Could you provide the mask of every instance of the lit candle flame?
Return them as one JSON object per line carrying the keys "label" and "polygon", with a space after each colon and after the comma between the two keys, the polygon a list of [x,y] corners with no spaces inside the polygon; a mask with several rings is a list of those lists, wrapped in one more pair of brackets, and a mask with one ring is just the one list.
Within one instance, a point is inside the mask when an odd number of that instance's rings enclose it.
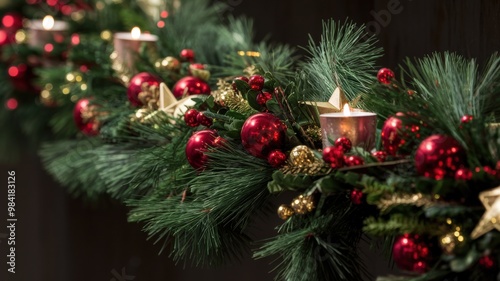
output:
{"label": "lit candle flame", "polygon": [[139,27],[134,27],[131,31],[131,35],[133,39],[139,39],[141,35],[141,31]]}
{"label": "lit candle flame", "polygon": [[50,30],[54,27],[55,21],[53,17],[49,15],[45,16],[42,22],[42,25],[45,30]]}
{"label": "lit candle flame", "polygon": [[349,116],[351,115],[351,111],[349,105],[346,103],[343,108],[343,113],[345,116]]}

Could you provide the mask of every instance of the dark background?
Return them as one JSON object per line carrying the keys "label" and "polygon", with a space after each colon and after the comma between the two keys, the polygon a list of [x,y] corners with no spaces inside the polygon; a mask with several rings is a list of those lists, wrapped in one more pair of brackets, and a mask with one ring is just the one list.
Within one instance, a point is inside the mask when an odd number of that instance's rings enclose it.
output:
{"label": "dark background", "polygon": [[[254,261],[249,258],[241,263],[216,270],[183,269],[174,265],[166,254],[158,255],[159,249],[140,230],[142,226],[125,222],[127,209],[113,202],[101,202],[91,205],[81,200],[72,198],[44,172],[35,153],[28,151],[20,164],[0,166],[5,178],[7,170],[15,170],[17,182],[17,242],[16,276],[6,275],[5,256],[7,252],[7,245],[1,234],[8,232],[4,227],[0,228],[0,280],[67,281],[112,280],[114,271],[120,274],[123,270],[138,281],[175,280],[199,280],[210,281],[241,280],[273,280],[273,275],[268,273],[273,267],[269,265],[269,260]],[[455,51],[467,57],[476,57],[481,63],[500,47],[500,1],[440,0],[419,1],[415,0],[386,1],[378,0],[313,1],[297,0],[218,0],[231,6],[231,11],[220,16],[245,14],[255,19],[257,37],[262,38],[270,33],[272,41],[288,43],[294,46],[307,44],[308,33],[318,40],[321,30],[322,19],[333,18],[339,20],[351,19],[355,22],[368,24],[370,31],[376,34],[385,50],[385,55],[378,65],[395,68],[406,57],[418,57],[437,51]],[[369,270],[375,275],[389,272],[387,262],[363,245]],[[281,222],[271,214],[268,220],[259,225],[256,238],[272,237],[274,226]],[[5,222],[6,217],[5,206],[1,203],[0,221]],[[388,3],[400,3],[391,9],[397,13],[388,16]],[[6,189],[0,194],[2,202],[6,202]]]}

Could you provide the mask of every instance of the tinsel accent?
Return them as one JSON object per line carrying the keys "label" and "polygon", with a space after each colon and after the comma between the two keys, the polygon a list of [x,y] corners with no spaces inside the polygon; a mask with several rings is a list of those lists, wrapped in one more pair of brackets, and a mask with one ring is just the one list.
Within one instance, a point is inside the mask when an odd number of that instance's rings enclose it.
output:
{"label": "tinsel accent", "polygon": [[382,212],[393,206],[398,205],[413,205],[419,207],[425,206],[426,207],[436,204],[430,196],[425,196],[420,193],[416,194],[394,194],[381,199],[377,204],[377,206]]}
{"label": "tinsel accent", "polygon": [[250,106],[248,102],[244,99],[242,95],[235,91],[229,83],[221,79],[217,83],[218,87],[219,88],[211,93],[214,98],[215,102],[232,110],[236,111],[245,115],[252,115],[258,112]]}

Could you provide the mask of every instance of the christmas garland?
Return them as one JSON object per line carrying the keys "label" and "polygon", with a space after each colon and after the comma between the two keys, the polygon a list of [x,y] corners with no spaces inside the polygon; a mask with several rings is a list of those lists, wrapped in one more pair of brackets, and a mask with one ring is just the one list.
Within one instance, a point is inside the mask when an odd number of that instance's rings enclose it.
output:
{"label": "christmas garland", "polygon": [[[142,223],[146,232],[170,251],[173,260],[200,266],[216,266],[240,257],[253,241],[248,234],[260,216],[276,212],[284,221],[274,237],[263,243],[254,253],[255,258],[279,255],[277,278],[287,280],[361,280],[367,273],[358,255],[357,246],[363,233],[384,238],[393,261],[405,272],[404,276],[390,276],[380,280],[492,280],[498,275],[500,208],[497,203],[500,192],[500,144],[499,127],[500,57],[495,53],[481,71],[475,61],[450,53],[434,54],[421,59],[408,60],[402,65],[400,79],[387,67],[376,71],[375,62],[382,54],[374,38],[365,35],[364,27],[348,22],[326,21],[320,42],[310,41],[305,59],[299,60],[288,46],[252,42],[251,20],[231,18],[226,24],[219,21],[220,6],[210,6],[206,0],[194,0],[166,10],[149,30],[159,36],[158,49],[142,48],[129,66],[101,29],[99,40],[81,35],[68,56],[71,63],[40,70],[41,98],[56,110],[50,114],[53,141],[44,143],[40,151],[46,169],[73,194],[89,197],[111,196],[130,207],[129,221]],[[270,199],[284,192],[295,192],[295,198],[272,211]],[[106,14],[106,6],[94,11],[97,15]]]}

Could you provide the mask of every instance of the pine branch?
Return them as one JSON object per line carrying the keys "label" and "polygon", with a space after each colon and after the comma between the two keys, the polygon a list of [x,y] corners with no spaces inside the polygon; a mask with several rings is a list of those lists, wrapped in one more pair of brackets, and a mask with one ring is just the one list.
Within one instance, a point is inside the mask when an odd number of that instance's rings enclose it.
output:
{"label": "pine branch", "polygon": [[[359,241],[361,232],[356,223],[353,224],[353,220],[359,220],[360,216],[359,211],[353,208],[341,197],[328,197],[329,202],[318,216],[296,216],[286,222],[280,229],[280,234],[266,243],[255,253],[254,257],[261,258],[278,254],[282,261],[278,265],[277,277],[286,280],[362,280],[362,276],[366,274],[355,247]],[[336,208],[329,208],[330,204],[335,204]]]}
{"label": "pine branch", "polygon": [[208,154],[210,160],[208,164],[209,168],[198,175],[190,184],[192,191],[196,194],[204,196],[204,208],[208,209],[216,221],[233,225],[243,228],[248,224],[249,219],[264,210],[268,199],[270,195],[267,189],[267,184],[272,178],[273,169],[264,160],[258,159],[248,154],[240,147],[235,147],[228,143],[225,147],[215,150]]}
{"label": "pine branch", "polygon": [[367,37],[364,31],[364,26],[357,26],[353,23],[348,21],[344,23],[336,22],[332,20],[323,23],[323,32],[320,43],[316,44],[310,37],[308,50],[310,58],[302,67],[308,82],[308,91],[304,92],[303,100],[327,101],[338,86],[345,92],[346,96],[349,100],[355,99],[359,94],[367,92],[370,86],[375,80],[375,61],[382,55],[382,49],[375,47],[376,37]]}

